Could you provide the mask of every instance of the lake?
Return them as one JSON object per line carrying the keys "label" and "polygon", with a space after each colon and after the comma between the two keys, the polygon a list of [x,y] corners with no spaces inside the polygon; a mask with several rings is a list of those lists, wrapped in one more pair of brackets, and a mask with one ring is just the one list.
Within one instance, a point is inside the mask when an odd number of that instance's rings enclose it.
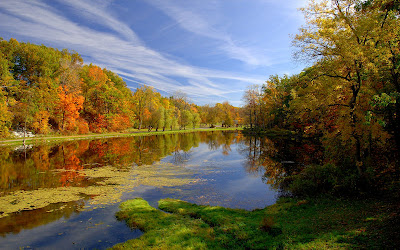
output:
{"label": "lake", "polygon": [[141,196],[156,208],[158,199],[169,198],[180,199],[198,204],[239,208],[250,210],[274,204],[279,195],[278,182],[285,174],[285,162],[307,162],[307,152],[301,152],[302,158],[298,159],[298,150],[308,150],[305,146],[300,147],[284,141],[273,141],[267,138],[244,137],[240,132],[223,132],[219,131],[118,138],[72,141],[55,144],[12,148],[4,147],[0,148],[1,191],[0,196],[0,242],[1,248],[13,249],[22,247],[27,248],[61,249],[80,248],[106,248],[123,241],[140,236],[142,232],[138,230],[132,230],[114,218],[120,202]]}

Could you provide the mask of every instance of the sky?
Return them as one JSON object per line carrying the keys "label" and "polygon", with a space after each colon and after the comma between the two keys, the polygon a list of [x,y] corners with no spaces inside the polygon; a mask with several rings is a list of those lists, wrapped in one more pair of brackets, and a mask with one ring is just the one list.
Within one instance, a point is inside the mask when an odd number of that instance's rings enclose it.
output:
{"label": "sky", "polygon": [[119,74],[133,91],[139,86],[150,85],[167,97],[179,91],[185,93],[193,103],[201,105],[227,101],[235,106],[241,106],[243,93],[250,84],[263,84],[271,75],[298,74],[305,66],[291,58],[294,50],[291,44],[292,37],[304,23],[302,13],[297,9],[306,5],[308,0],[122,0],[0,0],[0,37],[7,40],[14,38],[21,42],[40,44],[60,49],[66,48],[78,52],[87,64],[92,63]]}

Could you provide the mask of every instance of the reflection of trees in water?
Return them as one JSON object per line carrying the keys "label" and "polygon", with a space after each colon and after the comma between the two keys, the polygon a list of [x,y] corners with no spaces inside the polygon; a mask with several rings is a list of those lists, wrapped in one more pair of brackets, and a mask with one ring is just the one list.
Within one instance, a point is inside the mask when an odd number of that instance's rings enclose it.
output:
{"label": "reflection of trees in water", "polygon": [[[0,148],[0,195],[6,195],[19,190],[34,190],[42,188],[56,188],[62,186],[74,186],[85,187],[95,184],[99,179],[91,179],[82,174],[82,170],[96,168],[109,165],[122,169],[130,168],[136,165],[150,165],[168,155],[172,155],[175,164],[183,165],[189,159],[193,148],[205,143],[212,146],[213,150],[222,149],[223,154],[229,154],[231,150],[231,144],[239,140],[238,134],[218,132],[211,133],[203,132],[199,133],[160,135],[123,138],[115,138],[86,141],[85,140],[66,142],[56,145],[43,145],[33,147],[24,151],[15,151],[11,148]],[[0,228],[0,236],[11,232],[17,233],[24,229],[32,228],[52,222],[64,217],[68,217],[77,212],[84,206],[84,200],[77,202],[52,204],[44,208],[13,214],[1,219]]]}
{"label": "reflection of trees in water", "polygon": [[205,142],[206,142],[210,151],[214,151],[218,149],[220,145],[219,144],[217,138],[217,133],[211,132],[211,134],[208,134],[206,138],[205,137]]}
{"label": "reflection of trees in water", "polygon": [[244,164],[244,169],[245,167],[246,172],[251,173],[257,174],[262,173],[267,169],[275,169],[279,168],[279,161],[276,160],[277,150],[275,147],[274,142],[269,139],[265,137],[255,137],[251,136],[243,138],[243,143],[239,145],[239,150],[241,154],[246,156],[246,160]]}
{"label": "reflection of trees in water", "polygon": [[[1,192],[5,194],[19,189],[32,190],[39,188],[49,188],[61,186],[88,186],[94,181],[86,178],[79,172],[85,168],[94,168],[109,165],[119,168],[128,168],[134,165],[149,165],[160,160],[166,156],[172,155],[174,163],[181,165],[189,159],[191,150],[201,143],[206,143],[210,151],[221,150],[224,155],[229,155],[232,143],[238,143],[238,149],[241,154],[246,156],[244,167],[248,173],[260,174],[260,172],[265,175],[265,182],[276,186],[285,175],[295,173],[304,164],[317,163],[322,160],[322,154],[318,147],[307,141],[300,142],[284,139],[271,139],[264,137],[243,137],[240,133],[224,132],[202,132],[199,133],[176,134],[132,137],[128,138],[113,138],[100,140],[67,142],[54,146],[45,145],[31,148],[26,151],[26,159],[24,152],[8,149],[0,150],[0,171],[1,175],[0,184]],[[287,162],[296,162],[293,165]]]}
{"label": "reflection of trees in water", "polygon": [[320,146],[316,145],[309,141],[296,141],[289,138],[270,139],[266,137],[245,136],[239,147],[239,152],[247,157],[244,166],[246,172],[256,174],[263,173],[263,181],[278,189],[281,182],[284,177],[296,173],[306,165],[316,163],[320,163],[323,159],[323,154]]}
{"label": "reflection of trees in water", "polygon": [[12,233],[16,234],[25,229],[30,229],[56,221],[62,218],[68,219],[72,215],[80,212],[80,211],[84,206],[84,200],[71,202],[51,204],[43,208],[27,211],[23,211],[23,213],[15,213],[1,219],[0,228],[0,235],[4,237],[7,234]]}
{"label": "reflection of trees in water", "polygon": [[190,158],[190,151],[187,152],[179,150],[177,147],[173,154],[173,163],[176,165],[184,165],[186,161]]}
{"label": "reflection of trees in water", "polygon": [[91,140],[82,140],[62,143],[54,146],[44,145],[34,147],[25,151],[15,151],[11,148],[1,148],[0,153],[0,191],[3,195],[18,190],[34,190],[40,188],[51,188],[61,186],[88,186],[94,181],[86,178],[80,171],[86,168],[94,168],[109,165],[119,168],[128,168],[134,165],[150,165],[169,155],[173,155],[175,163],[182,163],[189,159],[191,148],[198,147],[200,143],[207,143],[211,150],[217,150],[222,147],[223,154],[228,154],[231,150],[230,145],[238,140],[238,133],[212,132],[201,132],[199,133],[171,134],[162,134],[151,136],[145,136]]}
{"label": "reflection of trees in water", "polygon": [[204,142],[207,144],[210,151],[215,151],[222,147],[222,151],[224,155],[229,155],[229,152],[231,152],[231,150],[230,146],[237,141],[238,135],[238,133],[230,132],[220,133],[222,132],[212,132],[210,133],[204,133],[205,137],[204,135],[202,142]]}

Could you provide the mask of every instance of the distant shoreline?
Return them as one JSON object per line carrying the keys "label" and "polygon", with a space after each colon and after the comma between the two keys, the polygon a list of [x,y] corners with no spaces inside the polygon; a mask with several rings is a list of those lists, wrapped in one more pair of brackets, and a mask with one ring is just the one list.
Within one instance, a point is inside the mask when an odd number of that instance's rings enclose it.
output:
{"label": "distant shoreline", "polygon": [[[99,139],[123,137],[146,136],[168,134],[187,133],[205,131],[236,131],[244,129],[240,127],[233,127],[227,128],[217,127],[215,128],[202,128],[175,130],[167,130],[163,131],[161,130],[148,132],[143,129],[141,131],[135,130],[131,130],[122,132],[104,133],[96,134],[74,135],[55,135],[43,136],[29,137],[25,139],[25,144],[39,144],[51,142],[57,142],[77,140],[94,139]],[[0,146],[17,145],[22,145],[24,140],[23,138],[16,138],[11,139],[4,139],[0,140]]]}

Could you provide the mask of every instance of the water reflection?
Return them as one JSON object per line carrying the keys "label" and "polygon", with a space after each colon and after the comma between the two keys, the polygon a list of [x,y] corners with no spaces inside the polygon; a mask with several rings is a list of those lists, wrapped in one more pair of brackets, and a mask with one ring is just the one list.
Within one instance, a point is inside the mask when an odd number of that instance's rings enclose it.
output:
{"label": "water reflection", "polygon": [[113,166],[119,168],[135,165],[139,166],[144,165],[149,165],[172,153],[188,152],[193,147],[197,147],[200,141],[201,134],[196,133],[185,135],[179,134],[173,135],[163,135],[144,137],[122,138],[114,138],[105,140],[79,141],[67,142],[60,145],[53,146],[45,145],[31,148],[26,151],[17,150],[16,151],[11,148],[2,148],[0,155],[0,171],[1,175],[0,190],[2,196],[14,191],[21,190],[34,190],[40,188],[52,188],[62,186],[78,186],[82,187],[94,184],[80,172],[84,169],[105,166]]}
{"label": "water reflection", "polygon": [[[10,238],[9,233],[28,235],[35,235],[34,231],[20,231],[24,229],[33,230],[37,227],[48,224],[48,228],[60,227],[59,222],[62,218],[70,224],[77,217],[93,221],[89,223],[102,223],[107,213],[107,227],[102,228],[103,232],[115,227],[113,213],[118,210],[118,203],[129,198],[141,196],[149,200],[154,206],[160,198],[178,198],[197,203],[249,209],[259,208],[275,203],[276,190],[271,190],[270,186],[279,187],[278,183],[283,176],[296,170],[297,163],[307,164],[318,158],[318,149],[314,144],[281,139],[273,140],[267,138],[247,137],[235,132],[200,132],[193,133],[93,140],[72,141],[54,145],[44,145],[21,149],[3,147],[0,151],[0,234],[8,239],[10,247],[20,247],[20,239]],[[108,231],[109,246],[125,239],[112,235],[114,231]],[[68,239],[80,236],[71,232],[86,232],[86,228],[76,229],[70,228]],[[93,245],[98,236],[93,233],[90,244],[82,243],[82,247],[93,246],[101,248],[105,245]],[[94,209],[103,211],[97,219],[93,217]],[[54,236],[61,242],[68,240],[63,236]],[[120,232],[126,237],[134,237],[128,233]],[[36,247],[42,247],[44,243],[37,243]],[[46,242],[44,237],[37,242]],[[288,165],[284,162],[297,162]],[[52,231],[45,234],[50,235]]]}
{"label": "water reflection", "polygon": [[[162,170],[155,170],[151,165],[169,155],[173,155],[173,164],[178,166],[183,164],[188,160],[191,149],[198,147],[200,143],[206,143],[210,150],[216,150],[222,146],[224,155],[228,155],[230,151],[230,145],[239,140],[240,135],[233,133],[189,133],[187,134],[159,135],[142,137],[120,138],[86,141],[75,141],[67,142],[57,145],[44,145],[16,150],[12,148],[2,148],[0,155],[1,168],[0,197],[0,218],[6,216],[15,211],[30,210],[42,208],[52,203],[73,201],[82,198],[78,195],[98,196],[102,192],[108,192],[112,189],[116,193],[120,193],[121,189],[117,191],[107,186],[114,185],[122,185],[135,187],[145,182],[155,171],[158,175],[169,168],[163,165]],[[137,176],[141,174],[144,177],[135,185],[127,184],[131,175]],[[149,165],[145,172],[131,167]],[[174,169],[172,174],[177,175],[179,171]],[[165,186],[174,184],[167,180]],[[107,182],[102,182],[103,178],[107,178]],[[162,177],[156,176],[158,181]],[[118,196],[112,200],[118,200]],[[93,169],[98,172],[91,171]],[[179,182],[175,180],[175,184]]]}
{"label": "water reflection", "polygon": [[[79,213],[81,209],[85,203],[83,199],[79,201],[70,202],[66,203],[62,202],[62,203],[51,204],[46,207],[21,213],[15,213],[2,219],[0,225],[0,235],[4,237],[8,233],[18,233],[24,229],[30,229],[56,221],[62,218],[68,219],[73,214]],[[29,217],[29,220],[25,219]]]}
{"label": "water reflection", "polygon": [[275,138],[273,139],[265,137],[246,136],[243,140],[244,142],[240,150],[241,153],[246,156],[245,168],[248,173],[256,173],[254,174],[264,173],[263,179],[268,184],[277,189],[281,188],[282,179],[286,176],[296,174],[304,165],[315,164],[321,164],[323,161],[323,151],[321,145],[318,144],[310,140],[296,140],[292,138]]}
{"label": "water reflection", "polygon": [[106,166],[112,166],[118,169],[122,169],[133,166],[150,165],[169,155],[173,156],[173,164],[182,165],[188,160],[191,149],[198,147],[200,143],[206,143],[210,152],[222,148],[222,155],[229,155],[232,150],[230,145],[238,143],[240,152],[245,158],[244,167],[247,172],[257,175],[263,172],[267,183],[276,186],[285,174],[290,174],[297,171],[296,164],[284,164],[292,162],[304,164],[310,164],[322,159],[321,150],[313,144],[282,139],[271,139],[264,137],[244,137],[239,133],[220,133],[216,132],[208,133],[198,133],[148,136],[144,137],[114,138],[104,140],[80,141],[68,142],[53,146],[45,145],[30,148],[25,151],[11,148],[3,148],[0,152],[0,196],[4,196],[19,190],[29,191],[44,188],[71,187],[87,187],[96,184],[99,180],[86,175],[84,170]]}

